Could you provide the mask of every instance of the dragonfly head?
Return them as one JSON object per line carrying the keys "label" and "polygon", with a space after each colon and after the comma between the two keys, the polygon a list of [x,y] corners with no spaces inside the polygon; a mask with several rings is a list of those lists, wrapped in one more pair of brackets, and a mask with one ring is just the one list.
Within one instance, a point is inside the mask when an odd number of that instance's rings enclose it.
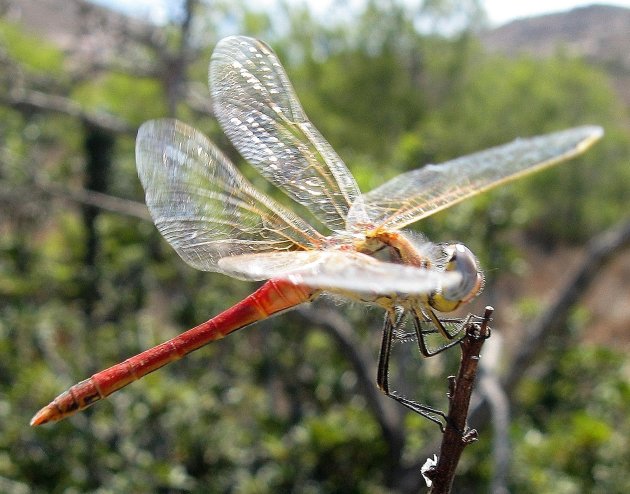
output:
{"label": "dragonfly head", "polygon": [[467,247],[462,244],[448,244],[444,249],[447,256],[444,271],[451,272],[457,272],[461,274],[461,280],[457,285],[445,288],[431,296],[429,302],[434,309],[440,312],[449,312],[455,310],[463,303],[468,302],[474,298],[483,290],[484,278],[475,256]]}

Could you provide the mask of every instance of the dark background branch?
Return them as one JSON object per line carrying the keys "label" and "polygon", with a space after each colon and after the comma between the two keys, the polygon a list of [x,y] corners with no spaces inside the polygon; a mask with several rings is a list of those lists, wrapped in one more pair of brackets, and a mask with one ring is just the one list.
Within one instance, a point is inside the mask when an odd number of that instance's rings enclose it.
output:
{"label": "dark background branch", "polygon": [[92,111],[86,111],[76,102],[71,99],[58,95],[44,93],[39,91],[23,88],[12,90],[8,95],[0,95],[0,104],[5,104],[25,113],[42,112],[55,112],[64,114],[78,119],[90,126],[118,134],[126,134],[131,136],[135,136],[136,129],[123,120],[119,118],[104,112]]}

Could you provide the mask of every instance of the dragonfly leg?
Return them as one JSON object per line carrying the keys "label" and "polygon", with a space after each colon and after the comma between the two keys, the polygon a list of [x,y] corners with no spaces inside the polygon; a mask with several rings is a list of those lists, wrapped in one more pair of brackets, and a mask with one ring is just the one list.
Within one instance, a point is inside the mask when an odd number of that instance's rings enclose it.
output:
{"label": "dragonfly leg", "polygon": [[[444,320],[450,323],[456,323],[459,329],[453,333],[449,333],[445,328],[441,319],[439,319],[431,309],[427,309],[421,313],[424,317],[420,318],[419,314],[413,310],[413,321],[418,343],[419,350],[424,357],[429,357],[439,353],[458,344],[465,335],[462,331],[465,326],[472,320],[473,316],[470,315],[463,319]],[[425,339],[431,333],[435,333],[436,331],[442,335],[449,342],[438,347],[434,350],[429,349]],[[423,327],[423,322],[431,324],[433,327],[430,331]]]}
{"label": "dragonfly leg", "polygon": [[389,389],[389,365],[392,345],[394,334],[399,331],[404,321],[404,310],[397,306],[394,311],[386,313],[383,329],[383,334],[378,364],[377,377],[377,386],[385,395],[397,401],[409,409],[435,423],[439,426],[444,433],[447,420],[446,414],[439,410],[420,404],[401,395]]}

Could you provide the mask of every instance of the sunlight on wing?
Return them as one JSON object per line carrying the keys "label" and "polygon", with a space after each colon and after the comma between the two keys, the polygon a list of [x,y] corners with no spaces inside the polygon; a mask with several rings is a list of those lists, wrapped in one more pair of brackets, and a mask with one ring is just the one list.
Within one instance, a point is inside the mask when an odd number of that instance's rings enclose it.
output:
{"label": "sunlight on wing", "polygon": [[146,202],[157,228],[183,259],[197,269],[223,272],[218,266],[219,259],[225,256],[263,251],[311,248],[319,244],[321,236],[303,220],[254,189],[230,162],[205,136],[193,128],[176,120],[165,119],[146,122],[139,129],[136,145],[136,157],[138,173],[146,193]]}
{"label": "sunlight on wing", "polygon": [[467,198],[522,176],[539,170],[575,156],[583,152],[604,135],[601,127],[583,126],[545,135],[524,139],[518,139],[508,144],[496,147],[437,165],[427,165],[422,168],[399,175],[364,196],[365,207],[372,222],[379,229],[398,229],[435,213]]}
{"label": "sunlight on wing", "polygon": [[246,279],[259,280],[272,278],[277,279],[286,279],[294,283],[308,285],[316,288],[383,295],[389,295],[393,293],[424,294],[443,288],[454,286],[461,281],[461,274],[452,272],[448,273],[379,261],[367,255],[355,252],[331,250],[330,251],[284,252],[244,255],[224,258],[219,261],[219,265],[223,272],[235,277]]}
{"label": "sunlight on wing", "polygon": [[[361,198],[360,192],[354,178],[336,153],[307,118],[278,59],[270,47],[258,40],[241,36],[226,38],[220,41],[214,51],[210,65],[210,87],[214,103],[214,111],[225,132],[239,152],[269,180],[311,211],[320,221],[333,231],[344,230],[346,218],[351,205]],[[357,203],[354,207],[357,223],[368,218]]]}

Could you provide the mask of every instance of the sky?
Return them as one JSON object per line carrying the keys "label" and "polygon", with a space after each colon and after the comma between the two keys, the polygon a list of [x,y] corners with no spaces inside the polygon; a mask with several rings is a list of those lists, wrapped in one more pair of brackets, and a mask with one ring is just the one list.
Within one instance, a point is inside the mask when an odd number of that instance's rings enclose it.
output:
{"label": "sky", "polygon": [[[609,1],[603,0],[589,0],[585,1],[567,0],[527,0],[523,1],[499,0],[484,0],[483,3],[492,24],[496,26],[518,18],[527,17],[566,10],[595,3],[599,3],[626,7],[630,8],[630,0]],[[95,3],[106,5],[117,10],[128,12],[135,8],[135,13],[150,18],[154,21],[159,23],[164,21],[168,15],[169,7],[176,3],[172,0],[136,0],[132,3],[125,0],[90,0]],[[305,1],[317,7],[316,10],[325,9],[326,4],[330,4],[334,0],[297,0],[301,2]],[[277,2],[273,0],[258,0],[255,5],[259,6],[267,4],[272,5]]]}

